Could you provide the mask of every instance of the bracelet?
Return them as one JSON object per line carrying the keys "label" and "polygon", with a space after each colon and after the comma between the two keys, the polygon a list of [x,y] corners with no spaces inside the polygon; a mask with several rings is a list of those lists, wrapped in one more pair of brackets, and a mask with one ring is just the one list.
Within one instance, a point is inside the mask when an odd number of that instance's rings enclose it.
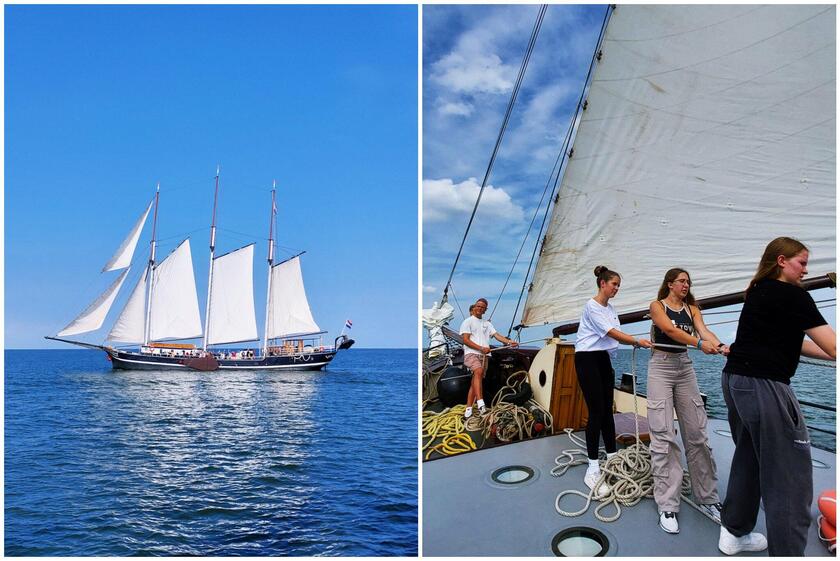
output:
{"label": "bracelet", "polygon": [[698,338],[698,343],[697,341],[696,348],[698,349],[702,349],[702,342],[703,342],[702,338]]}

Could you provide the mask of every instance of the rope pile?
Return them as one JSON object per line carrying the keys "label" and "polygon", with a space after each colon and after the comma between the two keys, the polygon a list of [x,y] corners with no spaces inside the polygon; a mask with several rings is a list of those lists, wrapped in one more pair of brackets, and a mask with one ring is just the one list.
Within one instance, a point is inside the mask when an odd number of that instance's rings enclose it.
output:
{"label": "rope pile", "polygon": [[514,440],[522,440],[540,431],[535,430],[535,425],[542,424],[543,428],[548,428],[553,432],[553,419],[550,413],[532,400],[527,401],[526,406],[520,406],[505,400],[521,393],[523,384],[527,381],[528,371],[520,370],[508,376],[506,383],[495,396],[489,411],[485,416],[475,415],[466,421],[466,430],[475,431],[481,431],[485,439],[495,436],[500,442],[510,442]]}
{"label": "rope pile", "polygon": [[[464,422],[465,405],[460,404],[437,413],[425,410],[422,415],[422,433],[424,457],[427,461],[434,452],[447,456],[478,449],[468,431],[482,433],[485,441],[494,436],[501,442],[526,439],[534,433],[538,423],[553,431],[553,420],[551,414],[534,401],[528,401],[524,407],[503,401],[520,393],[527,378],[527,371],[522,370],[514,373],[508,377],[506,384],[496,395],[488,413],[482,416],[476,412]],[[431,446],[436,439],[441,439],[440,443]]]}
{"label": "rope pile", "polygon": [[[461,404],[437,413],[425,410],[422,415],[422,439],[427,440],[422,449],[427,452],[424,459],[428,460],[434,452],[447,456],[477,449],[470,435],[465,432],[464,419],[465,405]],[[430,445],[439,437],[443,440],[435,446]]]}
{"label": "rope pile", "polygon": [[[649,447],[637,438],[634,444],[619,451],[611,458],[607,460],[603,448],[599,451],[601,466],[601,476],[588,494],[572,489],[563,491],[555,498],[555,509],[561,516],[572,517],[584,514],[589,508],[593,500],[601,502],[594,512],[596,518],[604,522],[613,522],[621,516],[621,506],[631,507],[637,504],[644,498],[653,498],[653,481]],[[556,477],[562,476],[570,467],[589,463],[584,440],[574,435],[571,429],[564,429],[570,439],[581,448],[564,450],[555,460],[555,465],[550,474]],[[583,497],[586,501],[582,509],[575,511],[565,511],[560,505],[562,498],[567,495],[575,495]],[[691,492],[689,475],[683,470],[681,494],[685,495]],[[595,492],[605,482],[611,491],[603,497],[596,497]],[[616,511],[609,516],[601,512],[612,504]]]}
{"label": "rope pile", "polygon": [[[563,491],[555,498],[555,509],[561,516],[574,517],[585,513],[594,499],[602,503],[594,510],[594,517],[603,522],[613,522],[621,516],[621,505],[628,507],[636,505],[644,498],[653,498],[653,481],[649,447],[640,440],[638,422],[638,400],[634,381],[633,387],[635,422],[635,443],[617,452],[612,458],[607,459],[604,449],[599,450],[599,460],[604,462],[601,466],[601,475],[588,494],[572,489]],[[589,463],[585,441],[573,434],[573,429],[564,429],[571,441],[578,445],[577,449],[563,450],[555,460],[555,465],[550,474],[556,477],[562,476],[570,467]],[[574,512],[566,511],[560,507],[561,499],[567,495],[577,495],[583,497],[586,501],[582,509]],[[681,494],[686,496],[691,490],[690,481],[687,472],[683,470]],[[595,494],[604,482],[611,489],[607,495],[596,498]],[[632,361],[632,375],[635,382],[636,349],[634,347]],[[609,516],[601,512],[610,505],[614,505],[615,513]],[[698,507],[684,496],[684,500],[696,508]]]}

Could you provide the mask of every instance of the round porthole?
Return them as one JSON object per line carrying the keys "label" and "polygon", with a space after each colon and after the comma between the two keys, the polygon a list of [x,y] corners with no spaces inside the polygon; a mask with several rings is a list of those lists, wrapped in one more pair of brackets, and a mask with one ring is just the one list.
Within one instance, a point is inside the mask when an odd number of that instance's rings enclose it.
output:
{"label": "round porthole", "polygon": [[532,468],[525,466],[518,465],[516,466],[508,466],[497,469],[492,473],[491,478],[494,482],[506,485],[514,485],[523,483],[534,477],[534,471]]}
{"label": "round porthole", "polygon": [[539,378],[539,383],[541,387],[545,387],[547,379],[546,373],[543,369],[543,371],[540,371]]}
{"label": "round porthole", "polygon": [[829,469],[829,465],[819,460],[813,459],[812,457],[811,462],[813,467],[819,469]]}
{"label": "round porthole", "polygon": [[595,529],[587,527],[574,527],[566,529],[555,535],[552,541],[552,551],[556,556],[565,557],[590,557],[605,556],[609,548],[609,540],[603,533]]}

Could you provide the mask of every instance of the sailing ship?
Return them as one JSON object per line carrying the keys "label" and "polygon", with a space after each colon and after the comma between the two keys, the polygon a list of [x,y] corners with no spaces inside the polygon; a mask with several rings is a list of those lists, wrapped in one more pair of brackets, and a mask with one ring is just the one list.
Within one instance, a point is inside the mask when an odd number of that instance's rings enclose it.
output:
{"label": "sailing ship", "polygon": [[[274,262],[274,225],[276,217],[276,182],[272,189],[268,247],[268,284],[262,346],[250,349],[225,349],[217,346],[259,341],[253,295],[253,260],[255,243],[215,257],[219,172],[217,168],[210,238],[210,260],[204,330],[201,323],[189,238],[185,239],[162,261],[156,262],[156,235],[160,188],[102,271],[107,272],[123,269],[121,273],[97,299],[55,336],[45,338],[105,351],[114,369],[145,370],[173,369],[212,370],[323,369],[340,350],[350,348],[355,342],[342,332],[329,347],[323,344],[323,332],[314,319],[305,293],[300,262],[301,253],[279,262]],[[127,276],[141,232],[154,205],[154,215],[148,263],[107,336],[105,341],[139,345],[139,349],[94,344],[65,338],[97,330],[101,327]],[[174,341],[202,338],[202,346]]]}
{"label": "sailing ship", "polygon": [[[490,379],[512,361],[527,372],[535,401],[552,413],[555,435],[443,458],[438,454],[424,465],[424,555],[717,555],[717,526],[689,507],[681,510],[681,525],[690,530],[674,537],[656,528],[656,507],[649,501],[622,511],[621,519],[608,524],[591,509],[578,518],[557,516],[560,504],[535,507],[557,493],[556,480],[547,476],[560,449],[579,448],[562,429],[582,429],[587,417],[574,374],[573,345],[561,337],[576,332],[579,313],[593,292],[591,270],[602,262],[623,275],[622,289],[613,301],[623,325],[643,320],[664,272],[675,265],[690,271],[696,292],[714,290],[714,296],[698,300],[704,310],[743,302],[745,288],[767,241],[783,235],[801,239],[810,249],[809,269],[817,274],[802,284],[807,289],[834,287],[836,158],[835,6],[620,5],[607,7],[588,77],[562,147],[562,163],[557,169],[559,190],[550,197],[550,221],[537,243],[534,275],[522,284],[527,301],[514,331],[521,340],[524,329],[554,327],[543,349],[506,349],[492,352],[486,376]],[[432,345],[424,351],[424,397],[434,397],[434,372],[462,361],[459,335],[445,326],[454,311],[447,301],[448,282],[440,303],[423,312]],[[708,419],[721,489],[725,488],[733,447],[725,419]],[[815,491],[836,486],[836,454],[812,447]],[[645,400],[631,379],[615,390],[615,412],[645,415]],[[828,555],[816,526],[812,525],[806,555]],[[562,479],[562,484],[585,491],[581,473]],[[496,478],[499,473],[515,474],[508,480]],[[762,516],[755,530],[766,532]]]}

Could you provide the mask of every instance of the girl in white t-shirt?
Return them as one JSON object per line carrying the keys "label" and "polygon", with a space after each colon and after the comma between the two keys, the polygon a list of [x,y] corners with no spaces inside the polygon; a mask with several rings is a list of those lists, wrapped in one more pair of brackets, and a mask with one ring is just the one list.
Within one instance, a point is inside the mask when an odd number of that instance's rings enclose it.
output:
{"label": "girl in white t-shirt", "polygon": [[[586,430],[586,439],[589,464],[584,481],[591,490],[601,477],[598,461],[599,441],[602,435],[608,458],[616,452],[615,427],[612,413],[614,378],[610,357],[614,356],[619,343],[650,348],[652,343],[645,339],[637,339],[619,330],[620,324],[617,313],[609,302],[618,292],[621,280],[619,274],[603,266],[597,266],[594,271],[599,292],[585,304],[579,325],[575,347],[575,363],[577,378],[588,408],[589,415]],[[605,496],[609,491],[607,485],[602,483],[596,491],[596,497]]]}

